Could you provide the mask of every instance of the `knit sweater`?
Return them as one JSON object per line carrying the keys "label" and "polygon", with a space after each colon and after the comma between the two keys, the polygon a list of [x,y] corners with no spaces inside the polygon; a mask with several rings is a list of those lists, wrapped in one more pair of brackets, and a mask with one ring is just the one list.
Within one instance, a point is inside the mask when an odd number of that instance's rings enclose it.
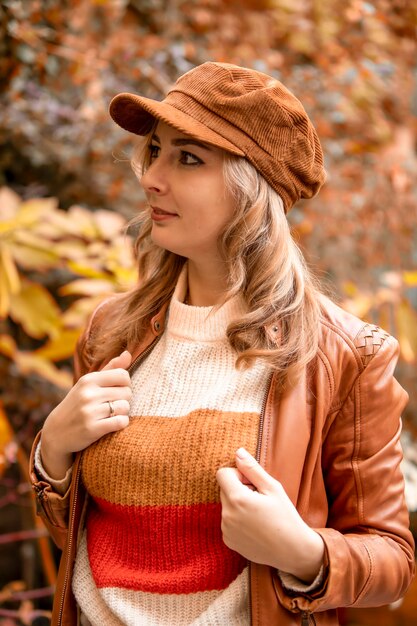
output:
{"label": "knit sweater", "polygon": [[244,372],[235,368],[236,357],[225,336],[227,325],[243,312],[242,299],[236,297],[217,310],[212,307],[194,307],[183,304],[187,277],[183,270],[170,305],[166,330],[152,352],[132,375],[132,396],[129,427],[102,438],[83,452],[82,478],[90,497],[85,532],[78,550],[73,579],[73,590],[82,612],[94,626],[127,624],[148,626],[249,624],[248,565],[245,559],[224,544],[221,531],[221,506],[216,476],[217,468],[234,465],[235,450],[242,445],[254,455],[256,448],[260,415],[267,384],[267,366],[260,361]]}

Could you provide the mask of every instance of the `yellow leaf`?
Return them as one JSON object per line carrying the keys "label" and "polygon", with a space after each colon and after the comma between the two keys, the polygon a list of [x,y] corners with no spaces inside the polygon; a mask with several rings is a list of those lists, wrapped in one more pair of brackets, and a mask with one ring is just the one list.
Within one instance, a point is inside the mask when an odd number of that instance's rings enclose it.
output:
{"label": "yellow leaf", "polygon": [[9,358],[13,358],[16,351],[16,345],[12,337],[6,334],[0,334],[0,353],[4,355]]}
{"label": "yellow leaf", "polygon": [[0,319],[7,317],[9,312],[10,302],[10,296],[8,282],[5,274],[2,272],[0,275]]}
{"label": "yellow leaf", "polygon": [[357,286],[351,281],[344,281],[342,286],[344,292],[347,296],[352,298],[353,297],[357,294],[358,290]]}
{"label": "yellow leaf", "polygon": [[63,260],[67,259],[76,262],[82,262],[85,258],[87,254],[88,250],[85,241],[67,239],[54,244],[54,250],[59,256]]}
{"label": "yellow leaf", "polygon": [[30,229],[21,229],[16,232],[14,239],[17,243],[31,247],[36,249],[50,251],[51,242],[47,240],[44,236],[38,233],[36,228],[32,228]]}
{"label": "yellow leaf", "polygon": [[70,388],[72,384],[72,375],[65,371],[59,369],[54,365],[46,360],[31,353],[27,352],[19,352],[16,356],[16,363],[21,372],[24,374],[34,373],[49,381],[55,385],[66,390]]}
{"label": "yellow leaf", "polygon": [[99,295],[99,296],[80,298],[73,303],[62,315],[62,322],[64,327],[69,328],[79,328],[84,327],[89,317],[97,306],[103,299],[103,294]]}
{"label": "yellow leaf", "polygon": [[115,267],[114,272],[117,284],[122,290],[126,290],[134,286],[137,282],[137,272],[136,268],[131,268]]}
{"label": "yellow leaf", "polygon": [[29,226],[34,224],[49,213],[57,209],[57,200],[54,198],[34,198],[26,201],[21,204],[17,215],[19,226]]}
{"label": "yellow leaf", "polygon": [[94,220],[97,228],[104,239],[107,239],[112,241],[116,234],[122,231],[126,226],[126,219],[121,215],[112,211],[98,210],[93,213]]}
{"label": "yellow leaf", "polygon": [[52,198],[45,198],[41,199],[34,199],[21,203],[18,210],[13,213],[13,217],[8,220],[2,220],[0,223],[0,232],[5,232],[13,230],[22,231],[34,228],[41,219],[45,219],[46,214],[56,208],[56,200]]}
{"label": "yellow leaf", "polygon": [[72,295],[76,294],[83,295],[97,295],[101,294],[106,295],[114,292],[114,282],[109,280],[93,279],[79,279],[71,282],[59,289],[59,293],[62,295]]}
{"label": "yellow leaf", "polygon": [[20,289],[20,279],[19,274],[12,256],[10,248],[7,244],[2,244],[4,245],[0,245],[0,273],[4,274],[9,288],[9,292],[12,294],[18,293]]}
{"label": "yellow leaf", "polygon": [[404,283],[408,286],[413,287],[417,286],[417,271],[404,271],[403,273],[403,277]]}
{"label": "yellow leaf", "polygon": [[89,239],[95,239],[98,233],[98,230],[94,222],[93,214],[89,211],[79,206],[72,206],[68,211],[68,216],[71,220],[77,227],[77,233]]}
{"label": "yellow leaf", "polygon": [[32,352],[33,355],[51,361],[60,361],[71,357],[74,353],[76,343],[82,329],[62,329],[59,335],[55,337],[40,348]]}
{"label": "yellow leaf", "polygon": [[8,236],[12,235],[14,230],[16,230],[18,224],[17,223],[16,218],[12,218],[14,219],[6,220],[2,219],[0,222],[0,236],[1,234],[4,240],[4,238],[5,234],[9,234]]}
{"label": "yellow leaf", "polygon": [[20,197],[11,189],[5,186],[0,188],[0,217],[2,222],[10,220],[14,218],[21,203]]}
{"label": "yellow leaf", "polygon": [[69,261],[66,266],[73,272],[84,277],[91,278],[104,279],[104,280],[108,279],[108,274],[103,271],[96,266],[86,264],[88,261],[82,262]]}
{"label": "yellow leaf", "polygon": [[347,299],[342,303],[342,307],[354,315],[360,318],[366,318],[369,312],[373,305],[373,302],[371,297],[365,294],[359,293],[353,298]]}
{"label": "yellow leaf", "polygon": [[396,313],[396,317],[397,333],[402,356],[406,362],[411,363],[415,362],[417,357],[417,314],[408,301],[403,300],[397,308]]}
{"label": "yellow leaf", "polygon": [[47,335],[51,337],[55,336],[59,333],[61,326],[60,318],[61,314],[59,307],[48,291],[41,285],[25,280],[22,285],[20,293],[13,296],[10,303],[10,315],[15,322],[21,324],[27,334],[35,338],[41,338]]}
{"label": "yellow leaf", "polygon": [[109,244],[97,239],[93,241],[89,242],[88,249],[88,258],[94,258],[95,262],[100,264],[101,268],[102,261],[108,254],[112,246],[110,248]]}
{"label": "yellow leaf", "polygon": [[10,246],[14,258],[18,265],[25,269],[32,270],[36,268],[37,271],[56,267],[59,262],[59,259],[56,254],[51,248],[51,243],[49,243],[49,250],[46,246],[43,249],[31,246],[14,241]]}
{"label": "yellow leaf", "polygon": [[3,405],[0,400],[0,476],[2,475],[6,466],[6,449],[9,444],[13,441],[14,434],[4,409]]}
{"label": "yellow leaf", "polygon": [[56,210],[46,216],[46,219],[38,226],[39,232],[43,233],[45,229],[48,232],[55,232],[55,236],[63,236],[68,235],[79,236],[79,230],[76,223],[70,218],[66,211],[60,210]]}

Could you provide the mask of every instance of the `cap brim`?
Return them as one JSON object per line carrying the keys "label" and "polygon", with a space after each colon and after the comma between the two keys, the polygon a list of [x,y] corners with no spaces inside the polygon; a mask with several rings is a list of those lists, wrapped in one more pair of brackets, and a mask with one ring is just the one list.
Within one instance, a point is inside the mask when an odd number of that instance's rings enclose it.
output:
{"label": "cap brim", "polygon": [[225,150],[239,156],[245,156],[244,152],[226,139],[197,120],[180,110],[167,103],[146,98],[135,94],[121,93],[114,97],[110,104],[109,111],[112,118],[119,126],[128,131],[138,135],[146,135],[151,129],[156,118],[172,126],[181,132],[201,141]]}

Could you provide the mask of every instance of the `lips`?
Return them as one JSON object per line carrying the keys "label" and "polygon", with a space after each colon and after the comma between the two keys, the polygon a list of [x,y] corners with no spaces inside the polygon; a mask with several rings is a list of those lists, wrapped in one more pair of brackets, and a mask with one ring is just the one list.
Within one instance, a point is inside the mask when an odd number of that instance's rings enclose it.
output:
{"label": "lips", "polygon": [[161,223],[164,222],[169,222],[169,221],[174,219],[174,218],[178,217],[178,214],[168,212],[158,207],[152,206],[151,207],[151,219],[155,222]]}
{"label": "lips", "polygon": [[178,214],[166,211],[158,207],[152,206],[151,205],[152,212],[156,214],[156,215],[165,216],[163,215],[171,216],[175,216]]}

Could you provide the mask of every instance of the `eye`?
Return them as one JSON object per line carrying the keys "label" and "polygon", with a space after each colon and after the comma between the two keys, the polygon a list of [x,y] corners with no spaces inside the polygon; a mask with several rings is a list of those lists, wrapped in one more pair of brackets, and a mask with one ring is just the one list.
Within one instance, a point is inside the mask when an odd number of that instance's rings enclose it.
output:
{"label": "eye", "polygon": [[151,162],[156,158],[158,157],[160,149],[160,147],[154,144],[150,144],[148,147],[149,153],[149,157]]}
{"label": "eye", "polygon": [[181,151],[180,160],[180,162],[184,165],[190,166],[199,165],[203,163],[203,161],[192,153],[185,151]]}

